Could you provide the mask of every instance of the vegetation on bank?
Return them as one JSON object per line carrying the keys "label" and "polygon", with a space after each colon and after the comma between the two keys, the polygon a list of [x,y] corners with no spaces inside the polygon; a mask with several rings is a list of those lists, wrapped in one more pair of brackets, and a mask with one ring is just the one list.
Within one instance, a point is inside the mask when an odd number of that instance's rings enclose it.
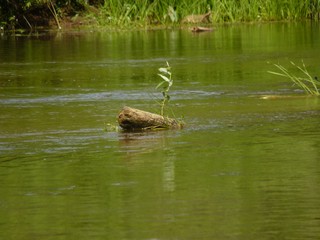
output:
{"label": "vegetation on bank", "polygon": [[192,14],[204,14],[211,11],[210,21],[214,23],[229,22],[266,21],[297,20],[308,19],[319,20],[320,14],[320,1],[316,0],[303,1],[299,0],[237,0],[161,0],[13,0],[9,1],[3,1],[0,7],[0,25],[1,29],[13,30],[19,28],[33,29],[39,27],[50,27],[64,28],[82,25],[129,28],[130,27],[143,27],[163,25],[173,25],[181,23],[188,16]]}

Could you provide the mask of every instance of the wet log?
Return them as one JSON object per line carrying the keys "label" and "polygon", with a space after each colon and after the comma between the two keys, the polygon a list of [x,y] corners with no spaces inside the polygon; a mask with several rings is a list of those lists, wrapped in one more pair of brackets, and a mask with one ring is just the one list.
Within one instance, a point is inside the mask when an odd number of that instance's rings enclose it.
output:
{"label": "wet log", "polygon": [[182,128],[182,124],[177,121],[177,120],[170,118],[164,117],[160,115],[145,111],[125,106],[120,112],[118,116],[118,122],[120,127],[125,130],[141,130],[164,129],[177,129]]}
{"label": "wet log", "polygon": [[199,32],[213,31],[213,28],[204,27],[196,26],[197,27],[193,27],[191,31],[194,32],[200,33]]}

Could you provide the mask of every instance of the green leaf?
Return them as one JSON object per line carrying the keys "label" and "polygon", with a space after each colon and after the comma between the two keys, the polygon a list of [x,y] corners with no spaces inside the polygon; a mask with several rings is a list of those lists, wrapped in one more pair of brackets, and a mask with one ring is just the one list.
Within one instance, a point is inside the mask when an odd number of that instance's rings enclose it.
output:
{"label": "green leaf", "polygon": [[288,76],[286,75],[281,73],[270,71],[267,72],[275,75],[284,76]]}
{"label": "green leaf", "polygon": [[159,68],[158,70],[163,73],[169,74],[168,70],[166,69],[168,68]]}
{"label": "green leaf", "polygon": [[171,82],[171,80],[165,76],[160,74],[157,74],[162,78],[164,78],[162,79],[169,83]]}
{"label": "green leaf", "polygon": [[161,82],[156,86],[156,90],[157,89],[166,82]]}
{"label": "green leaf", "polygon": [[171,21],[173,22],[177,22],[178,20],[177,14],[173,7],[171,6],[169,6],[168,9],[168,14],[170,18]]}

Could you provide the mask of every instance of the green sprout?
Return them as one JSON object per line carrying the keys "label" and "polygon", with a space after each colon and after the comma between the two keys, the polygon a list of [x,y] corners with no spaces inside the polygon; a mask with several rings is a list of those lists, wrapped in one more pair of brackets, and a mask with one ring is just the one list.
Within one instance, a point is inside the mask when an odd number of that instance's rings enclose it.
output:
{"label": "green sprout", "polygon": [[157,74],[162,78],[163,81],[158,84],[156,88],[157,89],[162,86],[162,93],[163,97],[160,103],[161,108],[160,109],[160,113],[163,117],[165,107],[169,101],[170,99],[169,91],[171,87],[173,84],[172,74],[170,71],[171,68],[168,62],[166,62],[167,66],[158,69],[160,73]]}
{"label": "green sprout", "polygon": [[297,65],[293,62],[291,61],[290,63],[299,70],[306,76],[304,77],[299,77],[293,74],[287,69],[279,64],[274,64],[274,66],[278,68],[281,71],[279,72],[268,71],[269,73],[280,76],[288,78],[296,85],[303,89],[307,94],[318,96],[320,95],[320,83],[318,80],[317,82],[317,77],[314,78],[309,74],[303,61],[302,62],[302,67],[301,67]]}

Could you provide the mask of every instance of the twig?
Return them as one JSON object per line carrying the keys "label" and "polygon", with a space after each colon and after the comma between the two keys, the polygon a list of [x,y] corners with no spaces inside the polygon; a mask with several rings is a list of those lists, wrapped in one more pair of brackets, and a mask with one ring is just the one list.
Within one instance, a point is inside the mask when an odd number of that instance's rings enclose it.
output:
{"label": "twig", "polygon": [[33,30],[32,26],[24,15],[23,16],[24,20],[26,21],[32,31],[32,28]]}
{"label": "twig", "polygon": [[62,29],[59,22],[57,13],[56,12],[55,8],[51,0],[49,0],[48,3],[48,7],[51,12],[53,15],[58,26],[59,31],[60,30]]}

